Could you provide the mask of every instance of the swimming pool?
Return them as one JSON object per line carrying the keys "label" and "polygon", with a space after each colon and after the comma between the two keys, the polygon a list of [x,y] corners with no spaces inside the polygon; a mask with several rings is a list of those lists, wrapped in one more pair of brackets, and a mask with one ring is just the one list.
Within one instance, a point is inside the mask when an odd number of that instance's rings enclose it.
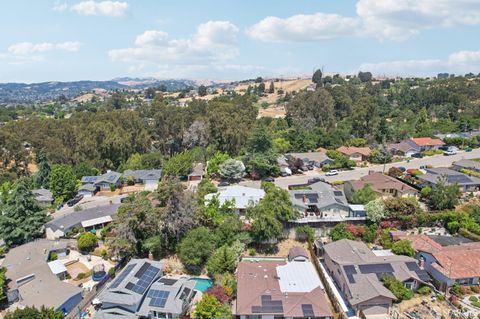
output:
{"label": "swimming pool", "polygon": [[193,278],[189,280],[197,281],[196,282],[194,289],[198,290],[199,291],[204,292],[213,286],[213,282],[211,279],[205,278]]}

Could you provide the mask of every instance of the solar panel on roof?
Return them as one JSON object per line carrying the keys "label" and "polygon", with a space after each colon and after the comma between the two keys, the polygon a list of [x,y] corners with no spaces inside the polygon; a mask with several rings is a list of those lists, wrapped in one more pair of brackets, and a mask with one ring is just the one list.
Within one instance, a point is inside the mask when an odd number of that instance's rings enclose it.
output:
{"label": "solar panel on roof", "polygon": [[149,305],[152,306],[157,307],[164,308],[167,301],[170,293],[169,291],[159,290],[150,290],[148,295],[151,299]]}
{"label": "solar panel on roof", "polygon": [[176,279],[162,278],[159,281],[159,282],[164,284],[170,286],[176,283],[177,281]]}
{"label": "solar panel on roof", "polygon": [[147,262],[145,262],[142,266],[137,272],[135,275],[136,278],[141,278],[141,277],[150,266],[151,264]]}
{"label": "solar panel on roof", "polygon": [[283,304],[281,300],[272,300],[270,295],[262,295],[261,298],[261,306],[252,306],[252,313],[283,313]]}
{"label": "solar panel on roof", "polygon": [[362,274],[375,273],[393,273],[394,271],[391,265],[387,263],[383,263],[379,264],[370,264],[360,265],[358,266]]}
{"label": "solar panel on roof", "polygon": [[110,288],[117,288],[120,284],[132,270],[135,266],[137,264],[130,264],[120,273],[112,283],[110,286]]}
{"label": "solar panel on roof", "polygon": [[348,280],[350,284],[356,283],[356,282],[352,274],[348,274],[347,277]]}
{"label": "solar panel on roof", "polygon": [[153,281],[160,270],[159,268],[150,265],[143,273],[135,285],[130,290],[134,292],[139,294],[143,294],[148,287]]}
{"label": "solar panel on roof", "polygon": [[464,183],[468,183],[472,181],[471,180],[468,176],[464,175],[452,175],[448,176],[448,182],[452,184],[456,183],[460,184]]}
{"label": "solar panel on roof", "polygon": [[343,196],[343,192],[341,191],[334,191],[333,194],[334,192],[334,196]]}
{"label": "solar panel on roof", "polygon": [[116,178],[116,176],[114,175],[112,175],[108,177],[108,181],[114,181]]}
{"label": "solar panel on roof", "polygon": [[346,273],[347,274],[356,274],[357,272],[354,265],[347,265],[343,266],[344,270]]}
{"label": "solar panel on roof", "polygon": [[310,304],[302,304],[301,306],[304,318],[305,317],[314,317],[313,306]]}
{"label": "solar panel on roof", "polygon": [[308,194],[307,196],[307,200],[308,199],[310,203],[318,203],[318,195],[316,194]]}
{"label": "solar panel on roof", "polygon": [[420,270],[420,269],[417,263],[415,262],[407,262],[405,263],[407,267],[410,271],[415,271]]}

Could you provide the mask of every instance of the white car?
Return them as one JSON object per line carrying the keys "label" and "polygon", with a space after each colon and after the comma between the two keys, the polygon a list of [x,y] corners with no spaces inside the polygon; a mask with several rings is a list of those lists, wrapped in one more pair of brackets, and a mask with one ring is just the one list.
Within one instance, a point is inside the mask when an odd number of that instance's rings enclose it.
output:
{"label": "white car", "polygon": [[447,156],[451,155],[455,155],[458,153],[454,150],[448,150],[444,152],[444,155]]}
{"label": "white car", "polygon": [[338,175],[339,171],[338,173],[338,170],[330,170],[328,173],[327,171],[325,175],[328,176],[333,176]]}

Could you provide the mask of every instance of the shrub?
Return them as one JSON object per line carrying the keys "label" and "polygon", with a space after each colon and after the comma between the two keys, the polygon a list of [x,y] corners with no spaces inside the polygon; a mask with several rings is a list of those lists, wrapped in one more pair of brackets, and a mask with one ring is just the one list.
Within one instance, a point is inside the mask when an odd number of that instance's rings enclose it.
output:
{"label": "shrub", "polygon": [[470,287],[472,291],[472,292],[477,294],[480,293],[480,286],[476,285],[478,286],[472,286]]}
{"label": "shrub", "polygon": [[427,286],[423,286],[421,287],[416,291],[421,295],[429,295],[431,292],[431,288]]}
{"label": "shrub", "polygon": [[477,297],[475,296],[470,296],[469,299],[469,301],[474,302],[478,302],[479,301]]}
{"label": "shrub", "polygon": [[401,240],[394,243],[393,244],[391,248],[392,252],[397,255],[403,255],[407,256],[412,257],[415,255],[415,250],[412,248],[411,243],[408,239],[403,239],[405,240]]}
{"label": "shrub", "polygon": [[249,248],[248,251],[249,256],[256,256],[257,253],[255,248]]}
{"label": "shrub", "polygon": [[110,278],[114,278],[115,276],[115,271],[116,271],[115,267],[113,267],[108,270],[108,275]]}
{"label": "shrub", "polygon": [[97,245],[98,244],[98,240],[95,234],[88,232],[84,232],[86,233],[83,233],[78,237],[77,244],[79,251],[84,252],[89,252],[93,250]]}
{"label": "shrub", "polygon": [[104,248],[101,252],[101,255],[102,259],[107,260],[108,258],[108,253]]}
{"label": "shrub", "polygon": [[116,190],[116,185],[112,185],[114,184],[110,185],[110,191],[113,192]]}
{"label": "shrub", "polygon": [[395,296],[397,299],[402,300],[408,300],[412,298],[413,296],[413,292],[409,289],[404,286],[403,283],[396,279],[392,276],[386,276],[382,277],[382,280],[386,288],[390,290]]}
{"label": "shrub", "polygon": [[478,308],[480,308],[480,302],[478,301],[474,302],[471,302],[472,305]]}
{"label": "shrub", "polygon": [[205,291],[206,294],[213,296],[219,301],[223,304],[229,301],[230,298],[226,291],[223,287],[219,285],[216,285],[212,287]]}
{"label": "shrub", "polygon": [[58,259],[58,254],[54,251],[52,251],[49,256],[49,261],[54,261]]}
{"label": "shrub", "polygon": [[456,283],[450,288],[450,292],[455,295],[457,296],[461,296],[461,292],[460,285],[457,283]]}
{"label": "shrub", "polygon": [[312,242],[315,238],[315,233],[314,229],[307,225],[302,225],[296,229],[296,234],[299,240],[303,240],[304,241],[306,240]]}

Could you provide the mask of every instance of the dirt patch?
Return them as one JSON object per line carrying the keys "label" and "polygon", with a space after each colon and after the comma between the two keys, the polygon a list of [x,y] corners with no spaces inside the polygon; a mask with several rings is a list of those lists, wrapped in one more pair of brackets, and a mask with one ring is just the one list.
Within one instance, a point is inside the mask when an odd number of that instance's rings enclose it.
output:
{"label": "dirt patch", "polygon": [[80,262],[76,262],[66,266],[67,270],[73,281],[74,282],[82,282],[80,281],[76,281],[75,278],[77,278],[78,274],[82,273],[86,273],[90,270],[82,263]]}
{"label": "dirt patch", "polygon": [[277,118],[284,118],[286,115],[286,111],[284,107],[282,106],[280,107],[274,107],[263,109],[259,109],[258,118],[266,117]]}
{"label": "dirt patch", "polygon": [[[286,239],[281,241],[276,245],[276,249],[272,249],[273,252],[268,252],[268,253],[260,251],[257,251],[256,256],[263,257],[278,257],[287,258],[289,252],[291,248],[296,247],[300,247],[304,249],[304,250],[308,252],[308,245],[306,242],[304,243],[297,241],[293,239]],[[244,256],[248,256],[249,254],[248,250],[246,250],[243,255]]]}
{"label": "dirt patch", "polygon": [[162,260],[163,264],[164,263],[165,267],[164,269],[165,273],[172,275],[183,275],[185,274],[185,270],[183,265],[179,258],[175,255],[173,255],[169,257]]}
{"label": "dirt patch", "polygon": [[422,319],[437,319],[444,315],[445,318],[449,318],[449,314],[451,309],[445,301],[432,300],[430,296],[419,296],[409,300],[403,301],[395,307],[402,316],[407,311],[409,312],[414,311],[419,314]]}

